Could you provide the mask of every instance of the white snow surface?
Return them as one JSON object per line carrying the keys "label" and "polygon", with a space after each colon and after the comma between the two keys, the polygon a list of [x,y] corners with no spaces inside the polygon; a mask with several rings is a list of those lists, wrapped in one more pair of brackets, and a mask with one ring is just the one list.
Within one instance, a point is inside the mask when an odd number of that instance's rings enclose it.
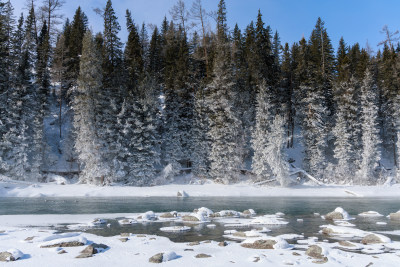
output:
{"label": "white snow surface", "polygon": [[284,188],[280,187],[256,186],[247,182],[230,185],[215,184],[211,182],[203,185],[179,184],[173,184],[149,187],[135,187],[118,185],[101,187],[92,185],[80,184],[72,184],[60,185],[53,183],[34,183],[11,180],[1,175],[0,180],[0,196],[3,197],[149,197],[153,196],[176,197],[178,191],[183,190],[191,197],[201,196],[244,197],[258,196],[273,197],[279,196],[316,197],[355,197],[345,192],[349,190],[365,197],[389,197],[400,198],[400,184],[396,184],[389,187],[385,186],[349,186],[331,185],[317,186],[307,185]]}

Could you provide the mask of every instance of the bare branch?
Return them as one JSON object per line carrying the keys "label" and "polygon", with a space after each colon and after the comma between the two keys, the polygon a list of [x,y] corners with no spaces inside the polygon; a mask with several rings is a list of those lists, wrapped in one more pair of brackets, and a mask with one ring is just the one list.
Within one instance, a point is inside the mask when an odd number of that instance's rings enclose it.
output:
{"label": "bare branch", "polygon": [[178,0],[178,2],[173,6],[169,12],[172,18],[175,22],[179,22],[182,26],[186,34],[188,27],[187,22],[189,17],[189,13],[186,8],[185,4],[183,0]]}
{"label": "bare branch", "polygon": [[393,49],[393,43],[399,40],[400,40],[400,37],[396,35],[400,34],[398,30],[394,31],[396,32],[391,32],[386,24],[385,24],[380,32],[380,33],[384,34],[386,39],[378,43],[378,46],[384,45],[388,45],[390,49]]}

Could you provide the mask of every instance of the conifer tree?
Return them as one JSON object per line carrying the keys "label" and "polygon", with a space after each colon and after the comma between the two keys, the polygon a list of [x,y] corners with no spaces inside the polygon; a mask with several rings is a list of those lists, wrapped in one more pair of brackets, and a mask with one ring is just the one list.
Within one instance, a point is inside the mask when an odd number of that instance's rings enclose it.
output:
{"label": "conifer tree", "polygon": [[230,67],[231,61],[229,48],[227,40],[228,40],[226,20],[226,12],[225,1],[221,0],[219,4],[217,27],[217,54],[214,63],[214,77],[208,88],[208,101],[210,109],[210,124],[209,133],[211,140],[211,147],[210,158],[211,164],[210,175],[215,181],[225,183],[236,181],[238,173],[237,171],[241,164],[240,157],[241,144],[238,139],[240,126],[240,122],[237,117],[233,109],[233,85]]}
{"label": "conifer tree", "polygon": [[334,182],[344,182],[348,183],[354,175],[357,165],[358,167],[359,158],[356,152],[360,147],[360,142],[359,138],[360,128],[358,106],[358,104],[356,92],[358,88],[358,84],[354,78],[347,82],[343,82],[336,86],[335,92],[336,92],[337,109],[336,114],[336,123],[332,130],[332,133],[335,139],[334,157],[338,160],[336,167],[336,176],[337,180]]}
{"label": "conifer tree", "polygon": [[137,89],[141,77],[143,72],[143,52],[139,34],[138,30],[132,19],[131,14],[129,10],[127,10],[126,13],[127,24],[127,28],[129,33],[124,53],[124,62],[127,73],[127,82],[126,86],[128,91],[135,93],[133,94],[138,94]]}
{"label": "conifer tree", "polygon": [[118,121],[122,130],[125,146],[120,152],[123,156],[124,160],[121,167],[123,167],[127,174],[126,183],[138,186],[151,185],[156,177],[155,170],[155,164],[159,162],[159,154],[157,150],[157,135],[156,131],[157,127],[157,99],[155,98],[156,86],[155,80],[150,77],[146,77],[139,86],[138,90],[143,91],[144,95],[139,95],[133,96],[132,93],[124,99],[123,107],[118,117]]}
{"label": "conifer tree", "polygon": [[[74,17],[70,26],[66,26],[64,30],[64,40],[66,44],[66,48],[65,63],[66,71],[65,78],[66,84],[65,86],[67,90],[75,86],[76,86],[76,81],[79,74],[80,58],[82,51],[82,42],[83,38],[88,26],[88,20],[84,12],[78,7],[74,15]],[[70,100],[70,97],[67,98]]]}
{"label": "conifer tree", "polygon": [[393,161],[395,166],[398,166],[397,157],[397,147],[396,149],[397,131],[395,121],[396,119],[394,115],[396,111],[395,100],[398,94],[398,86],[393,78],[397,75],[395,75],[395,63],[396,55],[394,50],[385,45],[382,52],[380,59],[378,63],[379,70],[378,75],[378,85],[381,91],[382,97],[381,113],[382,123],[382,139],[384,147],[390,151],[390,149],[393,153]]}
{"label": "conifer tree", "polygon": [[210,139],[208,134],[209,132],[209,120],[207,116],[208,112],[207,111],[206,101],[203,90],[199,89],[196,93],[194,101],[195,108],[194,109],[193,121],[192,134],[193,134],[192,141],[192,153],[191,157],[192,165],[192,173],[198,177],[203,178],[208,177],[208,173],[210,168],[209,153],[210,155]]}
{"label": "conifer tree", "polygon": [[120,131],[117,122],[117,116],[120,112],[122,104],[123,89],[122,68],[122,44],[118,36],[120,30],[120,26],[112,6],[111,0],[108,0],[103,14],[104,24],[104,29],[102,39],[103,65],[103,85],[104,89],[100,91],[99,101],[99,105],[103,108],[99,109],[98,119],[100,131],[98,132],[99,136],[108,152],[103,162],[109,166],[105,168],[110,171],[105,175],[105,182],[110,183],[123,179],[126,174],[122,171],[121,160],[119,153],[123,144],[121,144]]}
{"label": "conifer tree", "polygon": [[98,96],[101,89],[102,91],[102,76],[101,59],[100,54],[97,50],[91,31],[86,31],[83,41],[82,56],[80,62],[80,72],[78,78],[78,85],[76,95],[73,102],[74,116],[74,127],[76,134],[75,148],[77,152],[81,165],[80,182],[85,183],[95,183],[97,179],[101,181],[105,174],[109,174],[110,170],[105,169],[107,165],[104,164],[104,153],[107,153],[102,145],[102,141],[98,137],[98,131],[99,131],[96,113],[100,107],[98,105]]}
{"label": "conifer tree", "polygon": [[374,171],[377,166],[380,159],[380,155],[379,146],[381,142],[379,137],[378,118],[378,110],[376,100],[376,95],[377,87],[373,79],[372,72],[368,69],[365,74],[361,87],[361,114],[360,118],[361,124],[361,138],[362,142],[361,153],[361,159],[359,168],[358,179],[356,183],[364,185],[369,184],[372,182],[375,184],[374,177]]}
{"label": "conifer tree", "polygon": [[323,21],[319,17],[310,37],[309,44],[309,59],[310,77],[313,84],[312,86],[317,90],[320,90],[325,100],[328,115],[334,115],[334,106],[332,86],[333,77],[334,69],[334,58],[332,45]]}
{"label": "conifer tree", "polygon": [[165,62],[164,73],[164,86],[165,106],[164,110],[165,116],[165,126],[164,139],[165,159],[168,164],[171,164],[173,172],[171,175],[177,175],[181,167],[181,163],[188,162],[190,158],[191,136],[191,129],[193,117],[193,95],[190,87],[188,83],[189,57],[189,53],[187,41],[185,33],[181,27],[176,30],[174,25],[171,21],[166,36],[166,44],[164,50],[164,58]]}
{"label": "conifer tree", "polygon": [[269,135],[271,132],[271,122],[273,117],[272,112],[273,108],[270,102],[269,87],[268,89],[265,83],[259,88],[259,92],[257,96],[256,123],[253,133],[252,138],[252,145],[254,152],[252,163],[252,168],[253,172],[257,175],[257,180],[267,180],[271,178],[272,174],[272,167],[269,160],[272,155],[266,153],[267,149],[270,144]]}
{"label": "conifer tree", "polygon": [[348,47],[345,42],[343,38],[344,37],[341,37],[338,48],[337,53],[337,58],[336,56],[337,61],[336,65],[337,71],[337,80],[339,83],[349,81],[350,77],[350,71],[349,69],[350,65],[348,54]]}

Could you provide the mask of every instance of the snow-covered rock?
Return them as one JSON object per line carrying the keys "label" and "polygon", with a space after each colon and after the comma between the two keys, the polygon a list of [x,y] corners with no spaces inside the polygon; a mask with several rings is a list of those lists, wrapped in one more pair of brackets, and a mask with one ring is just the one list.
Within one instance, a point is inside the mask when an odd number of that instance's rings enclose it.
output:
{"label": "snow-covered rock", "polygon": [[157,218],[156,214],[152,211],[148,211],[144,213],[143,213],[139,218],[144,221],[152,221],[157,220]]}
{"label": "snow-covered rock", "polygon": [[387,243],[391,243],[392,242],[390,238],[383,235],[374,233],[375,234],[369,234],[364,237],[361,241],[361,243],[366,245],[367,244]]}
{"label": "snow-covered rock", "polygon": [[357,215],[364,217],[382,217],[383,215],[375,211],[366,211],[368,212],[363,212]]}
{"label": "snow-covered rock", "polygon": [[185,226],[173,226],[169,227],[164,227],[160,228],[161,231],[166,232],[183,232],[190,231],[191,229],[191,227]]}
{"label": "snow-covered rock", "polygon": [[61,247],[67,247],[82,246],[87,244],[87,240],[85,237],[81,236],[75,236],[73,237],[61,238],[41,243],[40,246],[42,248]]}
{"label": "snow-covered rock", "polygon": [[238,211],[232,210],[222,210],[220,211],[213,214],[212,213],[212,217],[238,217],[236,218],[240,217],[240,213]]}
{"label": "snow-covered rock", "polygon": [[55,234],[43,237],[37,238],[34,240],[37,242],[45,242],[54,240],[58,239],[62,239],[72,237],[76,237],[81,235],[81,233],[77,232],[73,232],[69,233]]}
{"label": "snow-covered rock", "polygon": [[154,263],[160,263],[170,261],[179,258],[179,257],[175,252],[171,251],[163,253],[158,253],[153,256],[149,259],[149,262]]}
{"label": "snow-covered rock", "polygon": [[186,197],[189,197],[189,195],[183,190],[181,190],[177,192],[177,197],[184,197],[182,198]]}
{"label": "snow-covered rock", "polygon": [[248,210],[244,210],[243,213],[245,215],[251,216],[255,216],[256,214],[256,212],[252,209],[246,209]]}
{"label": "snow-covered rock", "polygon": [[280,237],[267,237],[261,238],[255,237],[257,238],[251,238],[244,240],[241,244],[242,247],[256,249],[292,249],[294,245],[291,245],[284,239]]}
{"label": "snow-covered rock", "polygon": [[4,261],[8,262],[9,261],[14,261],[20,259],[24,255],[20,250],[13,248],[11,248],[4,252],[0,252],[0,261]]}
{"label": "snow-covered rock", "polygon": [[136,224],[137,222],[136,220],[127,218],[125,219],[118,220],[118,223],[121,225],[127,225]]}
{"label": "snow-covered rock", "polygon": [[166,251],[163,255],[163,262],[165,262],[173,260],[179,258],[179,257],[175,252],[171,251],[167,252]]}
{"label": "snow-covered rock", "polygon": [[349,215],[347,211],[346,211],[342,208],[341,207],[337,207],[334,211],[329,213],[324,216],[324,219],[329,220],[350,220],[354,219]]}
{"label": "snow-covered rock", "polygon": [[330,225],[324,225],[320,226],[322,229],[322,233],[333,236],[331,235],[337,235],[343,237],[363,237],[369,234],[369,233],[359,229],[347,227]]}
{"label": "snow-covered rock", "polygon": [[214,213],[211,209],[204,207],[202,207],[198,209],[197,213],[199,213],[203,215],[204,216],[208,217],[214,214]]}
{"label": "snow-covered rock", "polygon": [[70,184],[70,181],[64,177],[57,175],[53,174],[49,174],[47,177],[47,182],[50,183],[54,183],[58,185],[63,185]]}
{"label": "snow-covered rock", "polygon": [[103,219],[97,218],[95,219],[87,224],[89,225],[87,226],[98,226],[104,224],[106,224],[107,221]]}

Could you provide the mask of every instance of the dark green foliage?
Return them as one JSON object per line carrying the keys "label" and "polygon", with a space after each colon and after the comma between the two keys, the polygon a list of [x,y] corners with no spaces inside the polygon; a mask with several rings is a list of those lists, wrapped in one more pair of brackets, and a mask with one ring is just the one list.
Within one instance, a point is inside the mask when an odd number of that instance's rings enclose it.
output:
{"label": "dark green foliage", "polygon": [[127,92],[132,92],[135,96],[141,93],[137,91],[140,78],[143,74],[144,63],[143,60],[143,48],[140,39],[138,30],[136,26],[133,22],[130,11],[128,10],[126,11],[127,27],[129,33],[127,42],[125,47],[124,56],[125,71],[127,72],[126,84]]}
{"label": "dark green foliage", "polygon": [[65,79],[66,83],[64,86],[67,90],[68,89],[76,85],[76,81],[79,74],[80,58],[81,53],[82,55],[82,42],[83,38],[88,26],[88,20],[86,16],[79,6],[76,11],[73,19],[71,24],[66,24],[64,30],[64,40],[66,44],[66,53],[64,61],[65,61],[66,71]]}
{"label": "dark green foliage", "polygon": [[121,81],[120,76],[122,64],[122,44],[118,35],[121,28],[119,24],[114,10],[112,6],[111,0],[108,0],[104,12],[103,16],[104,20],[103,43],[103,83],[106,88],[115,88],[112,90],[118,90],[114,87],[118,87]]}

